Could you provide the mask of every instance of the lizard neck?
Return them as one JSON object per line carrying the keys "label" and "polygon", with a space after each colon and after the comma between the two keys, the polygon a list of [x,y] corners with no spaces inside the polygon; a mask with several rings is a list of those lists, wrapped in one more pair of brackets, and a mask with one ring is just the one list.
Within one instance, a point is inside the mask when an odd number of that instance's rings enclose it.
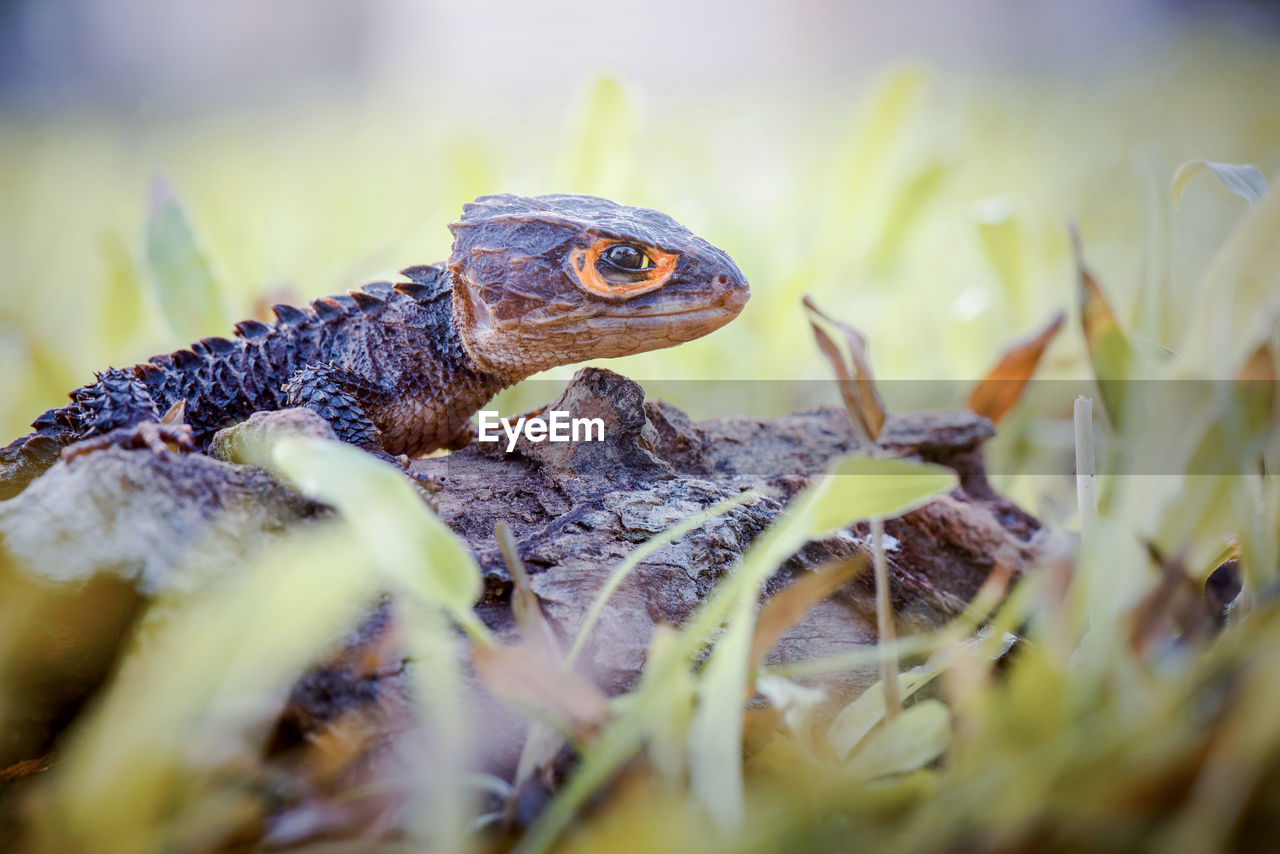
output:
{"label": "lizard neck", "polygon": [[[480,327],[491,321],[484,306],[471,299],[467,284],[457,273],[450,271],[452,295],[452,326],[474,370],[493,377],[499,382],[498,390],[511,386],[536,372],[536,368],[530,370],[516,360],[507,359],[499,360],[487,357],[479,343],[477,333]],[[479,316],[477,312],[484,312],[484,316]]]}

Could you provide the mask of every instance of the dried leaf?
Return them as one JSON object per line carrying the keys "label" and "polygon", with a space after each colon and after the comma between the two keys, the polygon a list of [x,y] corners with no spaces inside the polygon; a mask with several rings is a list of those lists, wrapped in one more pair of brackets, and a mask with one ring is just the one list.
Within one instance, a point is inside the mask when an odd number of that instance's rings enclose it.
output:
{"label": "dried leaf", "polygon": [[1241,380],[1248,382],[1265,382],[1276,383],[1280,377],[1275,358],[1270,347],[1267,343],[1262,343],[1250,356],[1241,367],[1237,377]]}
{"label": "dried leaf", "polygon": [[[864,336],[851,326],[832,318],[817,307],[812,298],[806,295],[802,303],[809,313],[812,330],[819,348],[832,366],[846,407],[855,426],[865,440],[874,444],[880,433],[887,416],[885,407],[876,387],[870,365],[867,342]],[[839,331],[846,348],[844,352],[818,321],[825,322]]]}
{"label": "dried leaf", "polygon": [[750,668],[759,667],[767,654],[787,630],[819,603],[826,599],[863,571],[867,564],[865,556],[860,554],[850,559],[831,563],[803,576],[769,599],[758,618],[750,654]]}
{"label": "dried leaf", "polygon": [[605,696],[595,685],[580,675],[568,669],[551,665],[543,657],[526,645],[478,644],[473,645],[472,661],[479,676],[495,695],[518,707],[544,711],[573,731],[579,738],[589,739],[607,719],[608,708]]}
{"label": "dried leaf", "polygon": [[1059,311],[1043,329],[1034,335],[1015,344],[1006,351],[999,362],[976,387],[970,396],[967,405],[970,410],[997,422],[1017,404],[1048,346],[1064,324],[1066,316],[1065,312]]}
{"label": "dried leaf", "polygon": [[563,651],[540,606],[540,601],[532,589],[529,577],[519,556],[516,544],[510,528],[506,523],[499,521],[495,527],[495,536],[513,582],[511,605],[514,617],[524,643],[533,651],[541,656],[548,665],[559,666],[564,663]]}
{"label": "dried leaf", "polygon": [[6,785],[35,773],[47,771],[52,767],[52,759],[49,755],[36,758],[19,760],[0,770],[0,785]]}
{"label": "dried leaf", "polygon": [[[346,711],[334,719],[322,722],[316,731],[308,734],[307,746],[301,771],[310,786],[320,787],[333,786],[341,774],[351,769],[356,762],[367,761],[371,747],[385,741],[385,730],[380,728],[381,719],[369,714],[366,709]],[[394,799],[400,794],[389,790],[388,797]]]}
{"label": "dried leaf", "polygon": [[161,416],[160,423],[175,425],[180,425],[185,424],[186,410],[186,399],[184,398],[177,401]]}
{"label": "dried leaf", "polygon": [[1129,646],[1136,656],[1145,657],[1159,641],[1179,638],[1191,642],[1203,637],[1212,629],[1214,618],[1208,601],[1190,575],[1183,557],[1167,558],[1155,544],[1148,542],[1146,546],[1149,556],[1161,572],[1161,579],[1134,607],[1129,616]]}
{"label": "dried leaf", "polygon": [[[1239,412],[1256,411],[1261,419],[1267,423],[1271,423],[1275,416],[1280,395],[1280,373],[1271,346],[1264,341],[1245,361],[1237,374],[1240,385],[1237,395],[1242,401]],[[1265,471],[1265,454],[1263,463]]]}

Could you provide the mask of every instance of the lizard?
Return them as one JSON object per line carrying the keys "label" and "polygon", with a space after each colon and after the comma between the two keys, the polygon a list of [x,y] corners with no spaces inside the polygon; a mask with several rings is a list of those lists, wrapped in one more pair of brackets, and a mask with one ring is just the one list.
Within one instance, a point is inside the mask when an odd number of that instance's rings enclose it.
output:
{"label": "lizard", "polygon": [[207,450],[215,432],[260,411],[304,406],[326,418],[340,440],[405,466],[409,457],[464,445],[471,435],[470,418],[499,391],[544,369],[597,358],[625,356],[676,345],[708,334],[737,317],[750,297],[749,284],[731,257],[662,212],[583,195],[500,195],[479,196],[450,227],[454,242],[447,262],[405,268],[402,281],[380,281],[302,306],[273,305],[274,323],[252,319],[236,324],[233,338],[211,337],[136,365],[97,372],[95,381],[69,393],[70,403],[36,417],[31,431],[0,450],[0,500],[14,496],[60,459],[103,447],[149,448],[154,452]]}

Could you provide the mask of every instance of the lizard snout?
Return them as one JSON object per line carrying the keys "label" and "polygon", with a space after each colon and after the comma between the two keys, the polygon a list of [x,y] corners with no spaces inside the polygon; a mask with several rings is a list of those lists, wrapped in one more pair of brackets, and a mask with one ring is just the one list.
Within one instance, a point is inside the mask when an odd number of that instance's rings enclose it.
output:
{"label": "lizard snout", "polygon": [[721,268],[712,278],[712,282],[717,292],[719,304],[732,310],[736,313],[745,306],[750,297],[750,287],[745,277],[738,268],[730,263]]}

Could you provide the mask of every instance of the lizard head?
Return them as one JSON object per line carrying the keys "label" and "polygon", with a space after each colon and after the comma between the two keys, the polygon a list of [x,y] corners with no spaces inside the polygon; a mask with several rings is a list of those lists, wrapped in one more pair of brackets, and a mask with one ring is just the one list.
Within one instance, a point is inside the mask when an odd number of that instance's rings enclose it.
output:
{"label": "lizard head", "polygon": [[731,258],[663,213],[582,195],[514,196],[483,196],[465,207],[461,220],[451,225],[454,241],[449,266],[453,279],[454,312],[468,352],[482,369],[510,378],[522,377],[547,368],[595,358],[630,355],[677,344],[708,334],[736,317],[749,297],[749,285]]}

